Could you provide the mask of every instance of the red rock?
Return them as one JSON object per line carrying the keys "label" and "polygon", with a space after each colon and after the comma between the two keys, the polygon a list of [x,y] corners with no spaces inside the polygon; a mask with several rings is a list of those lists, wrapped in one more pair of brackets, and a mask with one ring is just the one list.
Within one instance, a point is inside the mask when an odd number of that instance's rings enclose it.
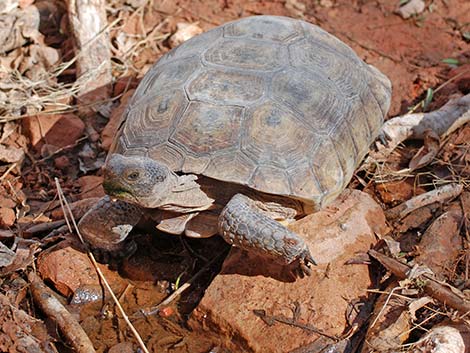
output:
{"label": "red rock", "polygon": [[108,151],[113,141],[118,129],[124,112],[127,107],[128,102],[130,98],[131,98],[136,89],[132,89],[124,93],[120,101],[120,105],[114,109],[111,113],[110,119],[107,124],[103,130],[101,134],[102,142],[102,148]]}
{"label": "red rock", "polygon": [[430,268],[436,275],[443,278],[448,278],[454,274],[449,272],[455,268],[455,262],[459,259],[459,254],[462,250],[462,238],[460,234],[460,227],[461,229],[463,215],[459,206],[444,213],[436,219],[433,222],[424,233],[419,244],[419,255],[415,257],[415,261],[419,264],[423,264]]}
{"label": "red rock", "polygon": [[[75,293],[79,288],[86,287],[101,286],[95,269],[86,254],[71,247],[71,242],[64,241],[51,251],[42,252],[38,259],[38,269],[42,278],[52,283],[57,290],[63,295],[68,297]],[[113,290],[117,292],[125,288],[126,282],[115,272],[108,269],[106,265],[100,265],[99,267],[110,284]]]}
{"label": "red rock", "polygon": [[384,203],[394,206],[399,204],[408,200],[414,196],[418,195],[426,191],[426,190],[416,185],[414,178],[409,178],[395,182],[391,182],[379,183],[376,185],[376,189],[379,193]]}
{"label": "red rock", "polygon": [[85,128],[85,125],[80,118],[73,114],[67,113],[68,114],[46,115],[39,115],[23,119],[23,125],[33,147],[38,151],[39,151],[43,144],[53,145],[59,148],[74,144],[78,138],[82,136]]}
{"label": "red rock", "polygon": [[15,223],[16,217],[14,210],[10,208],[6,207],[0,207],[0,226],[9,227],[13,225]]}
{"label": "red rock", "polygon": [[382,210],[370,196],[357,190],[347,190],[327,209],[304,218],[290,226],[292,230],[303,236],[318,264],[310,277],[289,282],[284,278],[280,267],[254,258],[244,251],[234,248],[226,259],[221,272],[210,285],[200,303],[191,316],[189,323],[193,330],[218,338],[227,337],[223,344],[231,351],[256,352],[289,352],[312,343],[320,337],[315,333],[278,322],[270,326],[254,314],[254,310],[264,310],[267,316],[281,316],[291,319],[293,315],[294,303],[299,302],[300,312],[297,319],[300,324],[311,325],[329,335],[341,335],[347,326],[345,315],[349,303],[359,298],[367,298],[367,289],[371,284],[369,269],[364,265],[349,265],[345,264],[358,252],[366,252],[376,241],[375,234],[383,234],[386,228],[385,217]]}

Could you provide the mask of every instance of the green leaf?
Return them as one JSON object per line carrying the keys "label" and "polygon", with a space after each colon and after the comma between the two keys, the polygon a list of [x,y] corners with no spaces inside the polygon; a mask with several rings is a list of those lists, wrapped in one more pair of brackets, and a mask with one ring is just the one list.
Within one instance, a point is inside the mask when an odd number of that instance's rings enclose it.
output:
{"label": "green leaf", "polygon": [[464,32],[463,31],[462,36],[466,41],[470,41],[470,32]]}
{"label": "green leaf", "polygon": [[423,110],[426,110],[429,105],[432,101],[434,92],[432,88],[428,88],[427,90],[425,99],[424,99],[422,104]]}
{"label": "green leaf", "polygon": [[399,2],[399,6],[402,6],[408,3],[410,0],[400,0]]}
{"label": "green leaf", "polygon": [[459,63],[458,59],[452,58],[446,58],[442,60],[442,62],[447,64],[452,65],[458,66],[459,64]]}
{"label": "green leaf", "polygon": [[183,273],[181,273],[177,278],[174,285],[174,290],[177,290],[179,288],[182,276],[183,276]]}

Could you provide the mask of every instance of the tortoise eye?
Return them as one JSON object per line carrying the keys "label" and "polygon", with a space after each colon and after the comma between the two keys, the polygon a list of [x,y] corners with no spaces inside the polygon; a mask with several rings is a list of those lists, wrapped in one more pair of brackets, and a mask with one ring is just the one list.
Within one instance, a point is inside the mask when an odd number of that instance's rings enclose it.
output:
{"label": "tortoise eye", "polygon": [[140,175],[140,173],[136,171],[132,171],[134,172],[130,172],[127,176],[127,179],[131,181],[134,181],[138,179]]}

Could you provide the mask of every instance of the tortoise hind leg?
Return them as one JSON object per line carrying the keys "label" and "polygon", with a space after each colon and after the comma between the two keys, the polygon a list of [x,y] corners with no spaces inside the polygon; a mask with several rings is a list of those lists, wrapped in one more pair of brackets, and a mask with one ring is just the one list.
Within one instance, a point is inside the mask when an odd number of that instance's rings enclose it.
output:
{"label": "tortoise hind leg", "polygon": [[112,201],[109,196],[104,196],[84,215],[78,224],[79,230],[85,242],[89,245],[90,249],[100,262],[106,263],[119,261],[133,254],[136,249],[136,243],[132,240],[125,240],[132,229],[139,221],[143,212],[142,208],[122,201]]}
{"label": "tortoise hind leg", "polygon": [[266,257],[272,258],[277,262],[287,265],[298,262],[298,266],[294,271],[301,277],[311,274],[310,264],[316,264],[309,250],[307,245],[301,237],[295,233],[289,230],[278,222],[269,217],[259,209],[254,201],[247,197],[241,194],[236,194],[229,202],[222,211],[219,217],[218,226],[219,232],[228,243]]}

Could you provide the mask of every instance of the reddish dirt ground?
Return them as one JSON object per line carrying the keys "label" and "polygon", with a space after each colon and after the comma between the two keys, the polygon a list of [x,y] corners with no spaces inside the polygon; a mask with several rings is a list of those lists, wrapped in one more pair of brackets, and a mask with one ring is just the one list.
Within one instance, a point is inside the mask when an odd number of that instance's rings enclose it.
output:
{"label": "reddish dirt ground", "polygon": [[[150,29],[167,20],[161,30],[162,34],[173,33],[178,22],[196,22],[204,30],[244,16],[267,14],[297,17],[318,25],[335,35],[353,48],[362,59],[378,68],[389,77],[393,84],[393,98],[389,116],[402,114],[425,97],[427,88],[435,89],[457,74],[470,68],[470,43],[463,35],[470,32],[470,0],[428,1],[424,12],[406,20],[395,13],[399,1],[382,0],[372,1],[363,0],[353,1],[340,0],[276,1],[187,0],[179,1],[149,1],[141,17],[131,16],[132,10],[122,11],[124,21],[121,27],[112,31],[112,39],[121,31],[131,34],[140,32],[141,22]],[[142,236],[139,240],[139,255],[132,258],[114,276],[133,281],[123,297],[127,298],[125,308],[130,313],[157,304],[171,292],[171,285],[178,281],[184,283],[202,268],[205,260],[213,258],[214,254],[224,253],[228,246],[219,239],[211,239],[204,242],[190,241],[186,245],[173,236],[160,235],[158,239]],[[39,149],[31,149],[22,174],[12,180],[12,185],[3,189],[27,193],[29,209],[38,211],[54,199],[55,189],[52,177],[59,177],[68,197],[79,199],[102,194],[98,169],[85,176],[78,170],[78,144],[75,149],[67,149],[51,158],[43,159]],[[152,352],[223,352],[216,342],[190,332],[186,326],[187,317],[200,299],[206,287],[221,266],[221,259],[217,259],[179,301],[167,307],[156,316],[136,319],[134,323]],[[133,338],[120,317],[106,314],[113,309],[92,306],[81,310],[82,325],[99,352],[132,352]],[[134,79],[129,87],[133,87],[158,57],[169,50],[167,39],[160,39],[139,52],[132,60],[134,64],[127,75]],[[448,83],[437,93],[428,109],[436,108],[444,103],[456,92],[466,94],[470,92],[470,75],[465,79]],[[63,58],[70,56],[71,39],[52,31],[45,37],[56,47],[61,47]],[[409,197],[402,194],[406,191],[389,189],[380,196],[386,205]],[[10,211],[15,206],[2,202],[2,217],[13,217],[14,222],[2,228],[21,229],[21,225]],[[113,20],[125,1],[110,1],[109,22]],[[106,124],[106,119],[98,118],[90,122],[99,134]],[[123,91],[122,81],[113,88],[116,95]],[[61,79],[74,81],[74,74],[66,72]],[[444,63],[444,59],[454,59],[459,68]],[[26,145],[24,137],[18,137],[14,145]],[[105,151],[99,143],[96,155],[103,156]],[[9,283],[10,289],[17,285],[14,277]],[[60,345],[61,352],[69,352],[69,347]],[[78,123],[72,118],[68,120],[71,125]],[[61,342],[60,334],[54,338]],[[395,192],[399,195],[390,197]]]}

